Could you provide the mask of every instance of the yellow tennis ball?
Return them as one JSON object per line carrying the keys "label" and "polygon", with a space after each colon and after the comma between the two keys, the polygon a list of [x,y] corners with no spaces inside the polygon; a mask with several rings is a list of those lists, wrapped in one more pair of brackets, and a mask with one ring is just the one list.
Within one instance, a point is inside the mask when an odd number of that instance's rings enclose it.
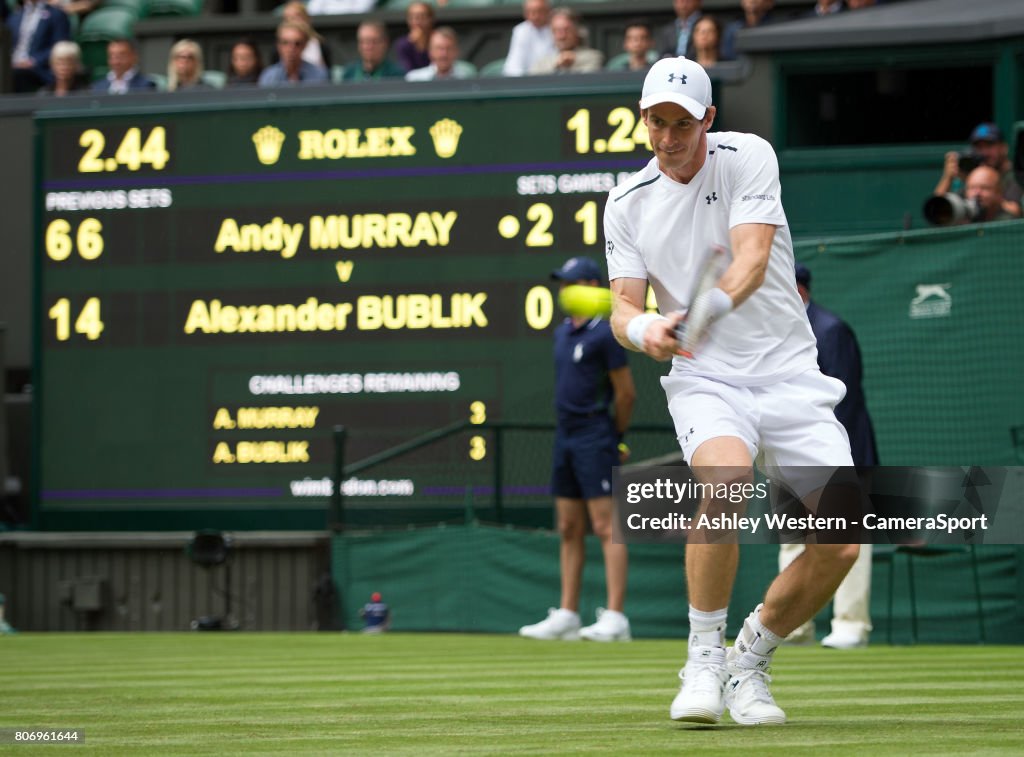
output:
{"label": "yellow tennis ball", "polygon": [[609,289],[601,287],[581,285],[572,285],[562,288],[559,294],[559,304],[563,311],[572,316],[579,317],[608,317],[612,310],[612,294]]}

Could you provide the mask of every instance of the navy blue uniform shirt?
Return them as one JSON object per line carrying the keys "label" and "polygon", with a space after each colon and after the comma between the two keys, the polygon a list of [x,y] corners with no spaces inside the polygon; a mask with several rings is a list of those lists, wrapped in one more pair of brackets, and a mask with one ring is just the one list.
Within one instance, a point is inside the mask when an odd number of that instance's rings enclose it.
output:
{"label": "navy blue uniform shirt", "polygon": [[615,340],[608,322],[598,318],[587,321],[577,328],[569,317],[555,329],[554,342],[555,384],[555,404],[559,426],[598,416],[607,416],[613,397],[613,391],[608,372],[627,365],[626,350]]}

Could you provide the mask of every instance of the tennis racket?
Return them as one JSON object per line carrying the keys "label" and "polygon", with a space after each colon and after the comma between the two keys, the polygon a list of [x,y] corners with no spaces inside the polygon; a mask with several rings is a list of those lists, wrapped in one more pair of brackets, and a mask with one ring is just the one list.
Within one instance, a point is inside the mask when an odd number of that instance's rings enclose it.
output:
{"label": "tennis racket", "polygon": [[677,327],[676,336],[680,346],[679,354],[692,359],[696,348],[713,322],[713,317],[707,305],[707,298],[702,296],[715,287],[728,265],[728,255],[722,246],[712,245],[707,254],[696,279],[688,301],[689,309],[685,318]]}

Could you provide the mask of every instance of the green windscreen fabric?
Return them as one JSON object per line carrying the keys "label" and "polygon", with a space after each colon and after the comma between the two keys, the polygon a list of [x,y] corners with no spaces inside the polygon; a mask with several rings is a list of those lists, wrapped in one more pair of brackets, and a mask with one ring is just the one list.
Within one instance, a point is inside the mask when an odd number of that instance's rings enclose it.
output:
{"label": "green windscreen fabric", "polygon": [[[332,544],[333,576],[340,592],[344,626],[355,631],[363,626],[358,611],[378,591],[392,610],[392,628],[397,631],[446,631],[515,633],[520,626],[544,619],[547,609],[559,603],[559,535],[550,531],[472,525],[339,534]],[[688,631],[683,547],[680,543],[631,545],[626,611],[636,638],[684,638]],[[939,643],[977,643],[980,639],[969,557],[964,551],[916,559],[915,586],[919,641]],[[1019,568],[1024,549],[1014,546],[978,546],[977,553],[988,643],[1020,643],[1019,632],[1024,606]],[[871,605],[875,641],[884,642],[892,625],[894,643],[907,642],[910,636],[909,576],[904,555],[894,561],[892,553],[876,548]],[[770,545],[741,546],[740,566],[730,606],[728,633],[733,637],[777,573],[777,547]],[[592,622],[596,608],[605,604],[603,565],[597,540],[589,536],[580,609],[584,622]],[[818,636],[829,632],[829,608],[818,615]],[[888,617],[889,571],[894,568],[892,622]]]}
{"label": "green windscreen fabric", "polygon": [[1024,220],[901,233],[803,242],[796,245],[796,258],[812,271],[812,298],[842,317],[855,330],[863,355],[865,394],[874,423],[882,465],[1021,465],[1024,461],[1024,234]]}

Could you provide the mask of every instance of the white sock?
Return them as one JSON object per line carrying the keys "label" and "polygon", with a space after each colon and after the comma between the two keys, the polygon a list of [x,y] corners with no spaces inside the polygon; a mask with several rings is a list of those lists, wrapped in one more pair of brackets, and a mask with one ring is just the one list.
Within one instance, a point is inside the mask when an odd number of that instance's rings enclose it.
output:
{"label": "white sock", "polygon": [[689,609],[690,635],[688,644],[691,648],[700,646],[709,647],[725,647],[725,634],[728,608],[707,612],[698,610],[690,604]]}
{"label": "white sock", "polygon": [[758,605],[746,620],[742,629],[734,644],[734,655],[731,661],[734,666],[741,668],[754,668],[764,670],[770,667],[773,654],[782,642],[782,638],[767,628],[761,621],[759,616],[762,605]]}

